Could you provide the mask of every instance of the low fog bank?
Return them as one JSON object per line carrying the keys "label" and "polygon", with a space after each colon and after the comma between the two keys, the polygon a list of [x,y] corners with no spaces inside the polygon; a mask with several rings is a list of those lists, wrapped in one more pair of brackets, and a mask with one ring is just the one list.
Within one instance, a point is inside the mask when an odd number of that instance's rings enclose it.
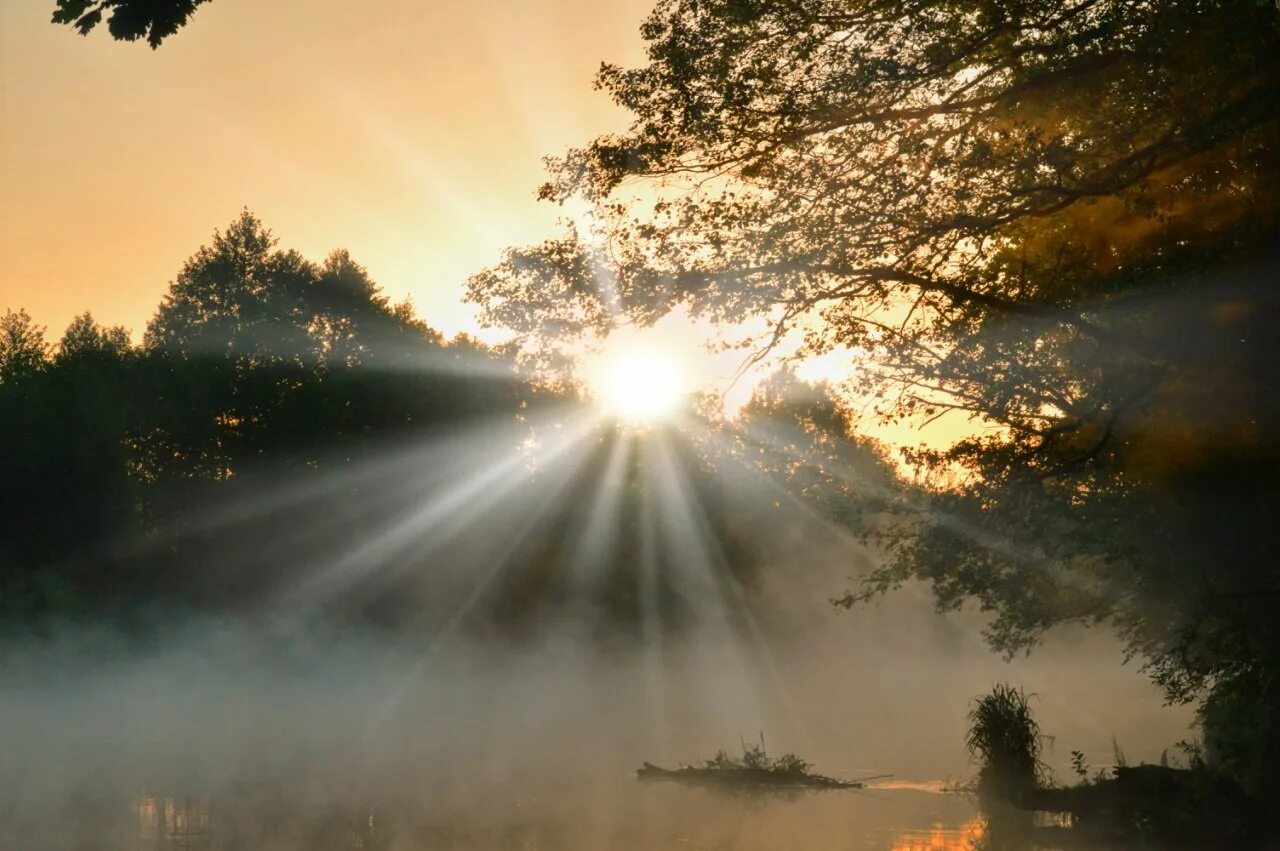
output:
{"label": "low fog bank", "polygon": [[[13,847],[57,846],[65,836],[102,836],[94,819],[124,812],[121,802],[153,799],[286,801],[316,812],[405,812],[437,819],[438,830],[486,829],[528,818],[599,831],[597,846],[637,841],[630,832],[707,798],[704,792],[642,790],[631,774],[644,760],[674,767],[763,738],[770,753],[798,752],[823,773],[850,778],[889,773],[898,781],[957,779],[969,773],[963,746],[965,713],[973,696],[1006,679],[1040,695],[1034,705],[1044,730],[1057,738],[1048,758],[1065,779],[1071,749],[1084,751],[1094,766],[1110,763],[1113,735],[1131,761],[1158,760],[1163,749],[1190,735],[1188,709],[1162,707],[1159,693],[1122,656],[1118,641],[1101,631],[1060,632],[1030,656],[1006,664],[981,645],[976,616],[935,614],[923,589],[908,588],[878,604],[839,613],[826,601],[844,587],[839,575],[801,568],[773,572],[733,623],[711,615],[680,638],[660,634],[633,650],[602,650],[566,619],[562,628],[527,644],[491,643],[457,634],[442,642],[317,627],[283,619],[193,620],[142,640],[85,627],[7,645],[0,662],[0,814]],[[901,806],[866,791],[855,805],[817,804],[844,819]],[[687,832],[706,814],[689,814],[677,830]]]}

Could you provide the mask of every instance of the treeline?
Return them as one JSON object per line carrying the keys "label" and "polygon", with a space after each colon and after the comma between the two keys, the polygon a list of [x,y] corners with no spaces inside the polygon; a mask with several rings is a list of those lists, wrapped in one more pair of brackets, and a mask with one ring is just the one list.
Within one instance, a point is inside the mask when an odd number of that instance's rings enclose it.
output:
{"label": "treeline", "polygon": [[[285,480],[297,491],[357,468],[407,435],[464,431],[483,419],[507,423],[511,432],[538,392],[516,374],[508,356],[462,336],[449,342],[415,316],[409,304],[393,305],[346,252],[336,252],[319,265],[281,248],[263,224],[247,212],[185,263],[136,346],[125,329],[102,327],[86,312],[52,346],[25,312],[7,312],[0,322],[0,437],[7,455],[0,498],[0,609],[8,621],[125,607],[140,600],[179,599],[191,604],[226,603],[270,584],[267,577],[241,576],[239,587],[226,585],[227,574],[199,577],[226,543],[225,536],[200,531],[199,516],[257,497]],[[356,483],[342,493],[351,514],[365,495]],[[289,522],[277,512],[269,520],[281,534]]]}
{"label": "treeline", "polygon": [[53,344],[25,312],[6,312],[0,322],[0,437],[7,454],[0,498],[0,617],[9,630],[87,619],[173,618],[184,612],[283,611],[434,631],[462,620],[491,631],[522,633],[573,614],[602,641],[627,640],[645,628],[674,629],[699,617],[701,608],[733,596],[785,544],[774,497],[710,466],[707,449],[673,432],[660,442],[632,442],[571,392],[534,383],[519,371],[512,353],[463,336],[447,341],[403,304],[393,305],[345,251],[317,264],[279,246],[264,225],[247,211],[183,265],[137,345],[124,328],[103,327],[86,312]]}

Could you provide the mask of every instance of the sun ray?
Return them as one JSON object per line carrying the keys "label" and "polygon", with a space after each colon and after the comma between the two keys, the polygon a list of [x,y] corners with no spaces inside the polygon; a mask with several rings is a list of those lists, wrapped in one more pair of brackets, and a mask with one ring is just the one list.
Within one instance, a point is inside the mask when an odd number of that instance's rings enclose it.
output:
{"label": "sun ray", "polygon": [[565,583],[570,590],[576,592],[588,591],[599,578],[598,572],[588,575],[593,567],[597,568],[609,559],[618,545],[618,527],[626,470],[633,456],[634,442],[627,434],[617,434],[614,438],[604,470],[594,487],[590,501],[591,507],[583,527],[577,531],[579,540],[570,557],[566,572]]}
{"label": "sun ray", "polygon": [[[370,534],[312,574],[307,581],[289,592],[289,599],[295,604],[319,602],[339,588],[348,586],[360,576],[388,564],[411,548],[438,550],[526,480],[528,459],[515,445],[507,447],[491,460],[474,465],[472,460],[494,455],[491,447],[481,447],[477,455],[460,455],[448,469],[451,478],[460,474],[450,485],[430,488],[431,498],[406,508],[399,517],[387,522],[380,531]],[[572,448],[595,423],[591,417],[579,417],[567,425],[541,448],[541,460],[547,464]]]}
{"label": "sun ray", "polygon": [[[567,464],[561,466],[549,487],[543,488],[541,498],[535,503],[533,512],[525,518],[516,532],[505,537],[501,552],[494,557],[490,566],[475,582],[464,598],[445,622],[437,629],[426,643],[425,648],[411,668],[405,674],[398,687],[392,689],[385,699],[381,710],[372,714],[368,728],[369,734],[380,726],[379,722],[388,718],[431,661],[446,649],[460,626],[508,567],[512,558],[530,538],[538,527],[563,504],[564,497],[574,479],[574,474],[583,462],[582,456],[571,455]],[[573,441],[566,441],[565,448]]]}
{"label": "sun ray", "polygon": [[693,606],[708,636],[714,638],[717,650],[726,654],[732,663],[726,666],[723,659],[707,659],[705,648],[699,646],[694,656],[703,656],[704,676],[718,687],[707,691],[707,696],[715,694],[717,711],[729,717],[736,713],[756,724],[766,718],[760,685],[743,647],[740,623],[716,576],[715,555],[706,539],[706,532],[696,521],[698,510],[670,450],[665,433],[652,435],[653,449],[650,472],[658,496],[654,520],[658,548],[665,556],[662,562],[670,567],[667,577],[675,583],[674,590],[680,592],[686,605]]}
{"label": "sun ray", "polygon": [[[771,690],[763,695],[774,699],[782,709],[787,723],[808,745],[811,738],[807,723],[790,696],[792,690],[785,680],[769,640],[756,619],[741,583],[730,569],[722,546],[714,533],[703,506],[689,496],[690,487],[667,442],[660,438],[659,444],[663,457],[663,472],[670,483],[669,492],[677,496],[676,507],[682,520],[688,527],[687,537],[701,549],[701,557],[695,561],[705,570],[713,592],[709,597],[718,604],[724,625],[736,636],[747,635],[746,649],[750,654],[743,653],[741,663],[747,672],[762,667]],[[750,676],[758,700],[763,691]],[[756,708],[760,718],[766,718],[763,705]],[[735,639],[734,646],[741,649],[743,644]]]}
{"label": "sun ray", "polygon": [[[660,598],[657,549],[658,531],[653,490],[645,480],[640,493],[639,540],[639,569],[636,579],[640,610],[640,622],[643,653],[642,666],[646,682],[646,698],[648,706],[650,745],[656,754],[669,750],[671,732],[667,719],[670,714],[669,697],[666,680],[666,626],[664,622],[662,602]],[[638,448],[642,452],[648,448],[646,444]],[[643,465],[642,472],[648,469],[648,465]]]}

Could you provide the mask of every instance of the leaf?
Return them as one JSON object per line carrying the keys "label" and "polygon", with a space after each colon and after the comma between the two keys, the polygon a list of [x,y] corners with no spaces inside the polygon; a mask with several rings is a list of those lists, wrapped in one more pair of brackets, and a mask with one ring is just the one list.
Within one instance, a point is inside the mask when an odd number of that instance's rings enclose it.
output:
{"label": "leaf", "polygon": [[83,16],[92,4],[94,0],[57,0],[57,6],[51,18],[52,23],[61,24],[70,24]]}
{"label": "leaf", "polygon": [[101,22],[102,16],[102,10],[96,9],[84,15],[75,22],[75,26],[81,35],[86,35],[96,26]]}

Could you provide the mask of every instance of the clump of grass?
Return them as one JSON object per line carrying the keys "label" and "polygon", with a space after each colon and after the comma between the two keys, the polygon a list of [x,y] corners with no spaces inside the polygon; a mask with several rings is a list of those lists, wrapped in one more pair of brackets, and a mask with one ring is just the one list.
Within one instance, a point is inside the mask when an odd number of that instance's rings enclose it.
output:
{"label": "clump of grass", "polygon": [[966,742],[971,758],[980,765],[975,785],[979,795],[990,800],[1015,801],[1033,790],[1045,777],[1045,767],[1041,759],[1045,739],[1030,709],[1030,697],[1021,689],[1003,683],[995,685],[990,693],[976,699],[968,716],[969,726]]}

